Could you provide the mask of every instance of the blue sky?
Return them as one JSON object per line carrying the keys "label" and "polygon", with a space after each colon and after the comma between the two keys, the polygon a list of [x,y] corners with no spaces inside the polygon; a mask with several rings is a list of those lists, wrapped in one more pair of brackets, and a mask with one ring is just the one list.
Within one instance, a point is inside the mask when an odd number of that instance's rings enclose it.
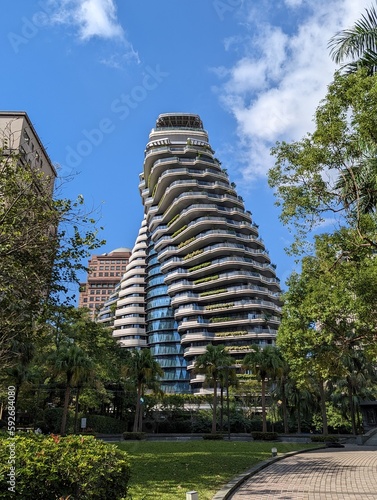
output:
{"label": "blue sky", "polygon": [[372,2],[364,0],[150,0],[133,1],[119,0],[15,0],[2,10],[1,47],[3,75],[1,81],[1,109],[27,111],[53,162],[60,165],[63,195],[72,198],[82,193],[88,210],[99,210],[100,224],[105,227],[101,235],[108,242],[98,253],[134,244],[143,214],[138,185],[148,135],[159,113],[180,111],[200,114],[209,135],[211,144],[253,216],[283,284],[296,266],[283,250],[292,241],[289,232],[280,223],[272,192],[267,186],[266,173],[274,163],[268,152],[277,140],[295,141],[312,129],[314,112],[332,78],[335,67],[329,56],[327,42],[336,31],[350,26]]}

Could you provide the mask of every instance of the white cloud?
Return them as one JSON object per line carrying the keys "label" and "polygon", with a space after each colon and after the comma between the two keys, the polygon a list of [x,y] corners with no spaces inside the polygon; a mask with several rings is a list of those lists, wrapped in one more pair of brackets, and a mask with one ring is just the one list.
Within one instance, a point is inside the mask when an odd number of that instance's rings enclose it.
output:
{"label": "white cloud", "polygon": [[117,19],[116,8],[114,0],[53,0],[50,4],[53,8],[51,19],[53,23],[71,25],[78,29],[78,35],[81,40],[87,40],[93,37],[98,37],[108,39],[118,39],[123,40],[125,36],[124,31]]}
{"label": "white cloud", "polygon": [[[334,0],[330,2],[326,0],[285,0],[285,4],[299,14],[299,22],[291,33],[285,33],[281,27],[259,22],[256,27],[247,25],[243,40],[244,51],[232,67],[218,69],[217,74],[224,81],[217,90],[219,97],[225,108],[233,114],[237,124],[237,131],[242,151],[240,174],[247,183],[253,179],[264,176],[273,163],[269,149],[279,140],[297,140],[313,129],[313,116],[320,101],[325,95],[327,86],[331,81],[336,67],[330,57],[327,45],[330,38],[338,31],[352,25],[369,4],[369,0]],[[227,48],[236,50],[234,38]],[[253,5],[253,18],[258,19]]]}

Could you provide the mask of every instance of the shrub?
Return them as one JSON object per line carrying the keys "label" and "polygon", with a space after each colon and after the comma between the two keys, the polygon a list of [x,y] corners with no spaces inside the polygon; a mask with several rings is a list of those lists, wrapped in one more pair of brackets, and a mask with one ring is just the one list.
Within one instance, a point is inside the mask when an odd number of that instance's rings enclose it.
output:
{"label": "shrub", "polygon": [[203,434],[203,436],[202,436],[204,440],[223,440],[223,434],[218,433],[216,433],[211,434]]}
{"label": "shrub", "polygon": [[106,416],[98,415],[89,415],[87,418],[87,427],[91,429],[95,432],[106,434],[120,434],[124,432],[127,428],[127,422],[121,420]]}
{"label": "shrub", "polygon": [[[44,433],[60,433],[63,412],[63,408],[48,408],[44,410],[42,418],[38,425]],[[70,411],[68,413],[66,429],[68,433],[73,431],[74,412]]]}
{"label": "shrub", "polygon": [[69,496],[75,500],[101,500],[105,498],[120,500],[126,496],[130,472],[127,455],[116,448],[92,437],[73,436],[61,437],[55,435],[43,436],[30,433],[14,436],[15,454],[14,463],[8,464],[10,454],[9,439],[0,437],[0,499],[10,499],[10,493],[8,489],[10,485],[7,480],[12,465],[16,471],[15,489],[17,498],[25,500],[37,500],[56,499]]}
{"label": "shrub", "polygon": [[192,425],[192,432],[195,433],[208,433],[211,431],[212,421],[212,417],[209,411],[198,411],[193,417],[191,427]]}
{"label": "shrub", "polygon": [[126,440],[141,440],[146,439],[146,434],[143,432],[124,432],[123,434],[123,438]]}
{"label": "shrub", "polygon": [[314,442],[338,442],[338,437],[331,435],[314,435],[312,436],[311,437],[311,441]]}
{"label": "shrub", "polygon": [[272,441],[277,439],[278,437],[278,433],[274,432],[266,432],[253,431],[251,434],[254,440]]}

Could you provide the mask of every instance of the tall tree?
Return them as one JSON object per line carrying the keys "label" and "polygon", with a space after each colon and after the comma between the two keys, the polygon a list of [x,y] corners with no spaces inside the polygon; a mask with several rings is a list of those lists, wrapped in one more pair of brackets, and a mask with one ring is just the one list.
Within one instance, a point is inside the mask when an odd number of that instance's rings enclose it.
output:
{"label": "tall tree", "polygon": [[291,249],[298,254],[306,247],[307,237],[311,230],[322,226],[330,219],[334,230],[346,227],[351,228],[355,233],[353,237],[353,250],[369,246],[373,252],[377,249],[377,236],[375,163],[377,138],[377,75],[366,77],[364,72],[360,71],[354,74],[346,75],[335,74],[334,80],[329,87],[327,95],[317,109],[315,116],[315,131],[299,141],[291,143],[281,142],[271,150],[276,159],[275,167],[269,171],[269,185],[276,189],[277,203],[281,208],[281,221],[295,231],[295,241]]}
{"label": "tall tree", "polygon": [[278,378],[283,365],[281,356],[278,348],[274,346],[269,345],[263,348],[257,346],[253,346],[253,352],[246,355],[243,361],[244,367],[251,370],[251,371],[261,383],[262,411],[262,431],[267,433],[267,421],[266,398],[266,392],[268,381],[275,380]]}
{"label": "tall tree", "polygon": [[17,362],[11,350],[12,342],[21,342],[25,338],[37,337],[45,321],[44,314],[50,307],[68,299],[71,285],[79,282],[78,272],[86,268],[81,262],[89,255],[90,251],[104,243],[98,239],[94,220],[84,213],[82,196],[75,201],[63,198],[51,197],[51,182],[42,173],[21,164],[17,155],[4,154],[0,149],[0,344],[1,367]]}
{"label": "tall tree", "polygon": [[143,414],[143,398],[146,389],[158,390],[159,386],[158,379],[163,375],[163,371],[160,365],[154,359],[150,350],[148,349],[142,349],[140,350],[132,350],[129,358],[127,362],[124,366],[124,370],[125,374],[133,384],[136,389],[136,403],[134,423],[133,428],[133,432],[142,432]]}
{"label": "tall tree", "polygon": [[72,343],[62,342],[56,351],[54,351],[49,360],[51,364],[54,375],[63,375],[65,379],[65,391],[62,420],[60,433],[65,436],[69,403],[70,401],[71,390],[73,386],[78,384],[88,373],[93,367],[92,361],[82,348]]}
{"label": "tall tree", "polygon": [[229,368],[232,363],[232,359],[225,349],[226,346],[209,344],[206,349],[206,352],[199,356],[197,358],[195,362],[195,370],[199,373],[205,374],[211,382],[213,389],[213,400],[212,433],[216,433],[217,427],[217,399],[218,383],[220,378],[220,374]]}
{"label": "tall tree", "polygon": [[355,23],[353,27],[341,31],[335,34],[330,40],[329,44],[331,56],[334,60],[338,64],[351,59],[342,66],[348,72],[354,72],[361,68],[367,68],[368,74],[373,74],[377,72],[377,11],[373,4],[369,9],[365,9],[365,13]]}

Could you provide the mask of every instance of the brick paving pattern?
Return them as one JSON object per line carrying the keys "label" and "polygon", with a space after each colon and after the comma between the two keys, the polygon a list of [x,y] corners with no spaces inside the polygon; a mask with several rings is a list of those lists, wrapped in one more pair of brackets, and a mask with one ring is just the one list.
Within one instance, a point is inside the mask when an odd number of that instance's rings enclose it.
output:
{"label": "brick paving pattern", "polygon": [[325,500],[377,500],[377,448],[373,447],[346,445],[345,448],[339,449],[329,448],[292,456],[275,463],[262,470],[248,480],[231,496],[231,500]]}

